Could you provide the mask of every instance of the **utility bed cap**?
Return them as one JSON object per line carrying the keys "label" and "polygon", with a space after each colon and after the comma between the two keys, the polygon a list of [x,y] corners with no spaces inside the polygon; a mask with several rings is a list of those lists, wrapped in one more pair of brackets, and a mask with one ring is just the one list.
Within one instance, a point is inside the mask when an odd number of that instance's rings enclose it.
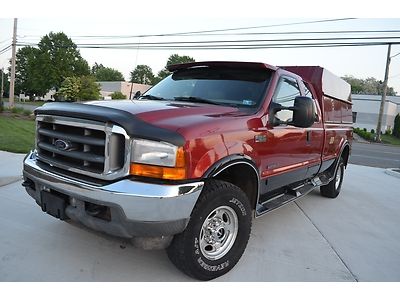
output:
{"label": "utility bed cap", "polygon": [[319,97],[322,97],[322,95],[328,96],[340,100],[347,101],[351,101],[351,86],[344,80],[326,69],[319,66],[283,66],[281,68],[296,74],[300,76],[307,82],[312,83]]}

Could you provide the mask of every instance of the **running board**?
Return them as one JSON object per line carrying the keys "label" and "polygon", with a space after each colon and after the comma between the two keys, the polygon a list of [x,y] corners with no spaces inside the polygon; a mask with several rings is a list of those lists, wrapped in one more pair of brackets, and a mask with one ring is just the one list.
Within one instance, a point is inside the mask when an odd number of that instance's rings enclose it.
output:
{"label": "running board", "polygon": [[316,187],[320,185],[318,181],[312,180],[295,188],[286,187],[284,193],[279,194],[271,198],[267,199],[263,199],[262,196],[260,198],[256,208],[256,218],[264,214],[272,211],[297,199],[309,193]]}

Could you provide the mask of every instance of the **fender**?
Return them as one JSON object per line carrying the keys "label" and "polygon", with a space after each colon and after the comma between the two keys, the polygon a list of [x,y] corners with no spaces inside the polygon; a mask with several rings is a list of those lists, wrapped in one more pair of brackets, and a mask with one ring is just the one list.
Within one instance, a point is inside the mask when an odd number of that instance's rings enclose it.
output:
{"label": "fender", "polygon": [[[326,171],[323,173],[327,172],[329,175],[328,184],[332,180],[334,179],[335,171],[339,163],[341,157],[346,146],[350,147],[349,148],[349,155],[350,153],[350,148],[351,150],[350,143],[346,140],[341,147],[339,152],[340,154],[335,160],[331,167],[329,167],[327,171]],[[346,162],[345,167],[347,167],[347,163]]]}
{"label": "fender", "polygon": [[255,203],[258,203],[260,187],[260,175],[258,169],[253,160],[249,156],[242,154],[234,154],[223,158],[212,165],[203,175],[203,179],[206,179],[215,177],[222,172],[230,167],[241,164],[243,164],[251,167],[255,174],[257,178],[256,191]]}
{"label": "fender", "polygon": [[202,177],[203,179],[215,177],[216,176],[224,170],[228,168],[230,166],[238,164],[246,164],[251,166],[254,170],[259,180],[260,176],[257,167],[253,161],[249,156],[242,154],[233,154],[225,157],[219,160],[209,167]]}

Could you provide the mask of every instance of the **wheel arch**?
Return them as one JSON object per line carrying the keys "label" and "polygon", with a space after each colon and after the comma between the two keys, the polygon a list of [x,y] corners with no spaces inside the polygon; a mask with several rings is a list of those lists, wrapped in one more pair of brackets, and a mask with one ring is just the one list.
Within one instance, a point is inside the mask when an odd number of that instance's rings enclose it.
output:
{"label": "wheel arch", "polygon": [[203,177],[205,181],[212,179],[217,179],[232,183],[240,188],[247,196],[250,202],[251,207],[254,209],[258,200],[260,183],[260,178],[258,170],[251,158],[245,155],[230,155],[213,164],[205,173]]}

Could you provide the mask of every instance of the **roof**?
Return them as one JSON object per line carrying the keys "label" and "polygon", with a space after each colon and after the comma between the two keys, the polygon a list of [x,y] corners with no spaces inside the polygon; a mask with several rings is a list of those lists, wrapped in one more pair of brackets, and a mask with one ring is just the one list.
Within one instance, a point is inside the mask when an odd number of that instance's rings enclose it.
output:
{"label": "roof", "polygon": [[235,67],[239,68],[258,69],[264,69],[277,70],[278,68],[274,66],[268,64],[256,62],[246,62],[226,61],[207,61],[203,62],[196,62],[180,64],[171,65],[167,66],[167,69],[172,72],[174,72],[178,70],[191,68],[196,67],[231,67],[229,68]]}
{"label": "roof", "polygon": [[[353,100],[372,101],[381,101],[382,97],[381,95],[375,95],[357,94],[352,94],[352,98]],[[400,105],[400,96],[386,96],[386,101],[396,103],[394,104]]]}

